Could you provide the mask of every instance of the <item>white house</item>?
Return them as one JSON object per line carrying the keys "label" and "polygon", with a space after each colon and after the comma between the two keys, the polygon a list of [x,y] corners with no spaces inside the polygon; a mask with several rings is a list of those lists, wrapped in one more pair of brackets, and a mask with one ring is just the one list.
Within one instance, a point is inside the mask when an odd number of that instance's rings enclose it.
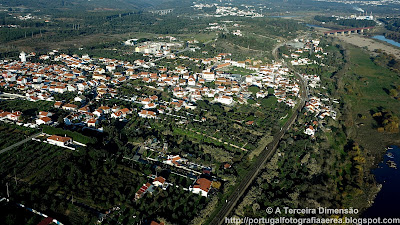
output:
{"label": "white house", "polygon": [[45,117],[49,117],[53,115],[51,112],[40,111],[38,117],[41,118]]}
{"label": "white house", "polygon": [[18,121],[20,118],[22,114],[20,111],[15,111],[17,112],[13,112],[7,115],[7,118],[10,120],[14,121]]}
{"label": "white house", "polygon": [[139,116],[143,118],[156,118],[156,113],[152,111],[142,110],[140,110],[142,111],[138,113]]}
{"label": "white house", "polygon": [[305,131],[304,133],[308,135],[313,136],[315,135],[315,131],[313,127],[311,126],[309,126]]}
{"label": "white house", "polygon": [[125,112],[124,114],[122,110],[118,110],[120,111],[117,111],[111,114],[111,118],[125,118],[127,114]]}
{"label": "white house", "polygon": [[261,92],[257,92],[256,94],[256,98],[262,98],[266,97],[265,93]]}
{"label": "white house", "polygon": [[215,101],[220,103],[222,104],[231,105],[233,102],[233,98],[229,96],[224,96],[223,94],[223,96],[216,98]]}
{"label": "white house", "polygon": [[207,81],[214,81],[215,79],[215,74],[212,72],[203,72],[202,74],[202,78],[206,80]]}
{"label": "white house", "polygon": [[205,197],[207,197],[209,191],[211,187],[212,181],[209,180],[205,178],[201,178],[196,181],[196,184],[189,188],[190,191],[196,194],[200,194]]}
{"label": "white house", "polygon": [[86,97],[82,95],[75,97],[74,100],[76,102],[82,102],[86,101]]}
{"label": "white house", "polygon": [[64,137],[55,135],[53,135],[49,137],[48,136],[47,140],[49,144],[51,144],[59,146],[65,146],[69,144],[72,144],[72,138],[68,137]]}
{"label": "white house", "polygon": [[48,117],[42,117],[35,120],[35,121],[37,125],[48,124],[49,124],[53,121],[50,120],[52,119]]}
{"label": "white house", "polygon": [[93,118],[91,120],[90,118],[87,122],[87,126],[90,127],[95,127],[98,122],[98,120]]}
{"label": "white house", "polygon": [[83,91],[89,88],[88,84],[85,82],[81,83],[78,83],[77,86],[78,90]]}
{"label": "white house", "polygon": [[72,111],[76,111],[78,108],[78,106],[73,104],[66,104],[62,106],[62,109]]}
{"label": "white house", "polygon": [[152,186],[158,187],[162,187],[164,184],[166,180],[162,177],[160,176],[158,177],[157,177],[154,179],[152,184],[154,185]]}
{"label": "white house", "polygon": [[23,51],[22,51],[19,56],[19,57],[21,61],[22,62],[26,62],[26,53]]}
{"label": "white house", "polygon": [[253,83],[253,76],[250,75],[246,76],[245,81],[245,82],[250,84]]}

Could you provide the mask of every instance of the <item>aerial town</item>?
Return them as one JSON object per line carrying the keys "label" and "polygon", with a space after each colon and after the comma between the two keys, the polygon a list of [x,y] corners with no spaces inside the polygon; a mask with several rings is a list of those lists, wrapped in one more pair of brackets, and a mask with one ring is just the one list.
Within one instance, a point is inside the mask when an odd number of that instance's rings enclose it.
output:
{"label": "aerial town", "polygon": [[[295,106],[299,95],[299,85],[287,68],[280,63],[266,64],[255,64],[251,60],[239,61],[231,60],[231,53],[221,53],[211,58],[192,58],[175,52],[182,49],[182,44],[176,42],[176,38],[165,37],[173,42],[153,42],[135,43],[137,39],[127,40],[125,44],[133,45],[136,52],[143,53],[143,58],[130,62],[104,58],[92,58],[87,55],[79,56],[75,55],[71,56],[54,50],[44,55],[37,55],[33,52],[29,53],[21,52],[19,61],[1,60],[0,65],[1,72],[0,81],[1,88],[5,93],[1,96],[6,99],[12,99],[17,98],[32,102],[44,101],[53,102],[53,109],[63,110],[68,114],[61,121],[66,125],[75,125],[102,132],[102,124],[112,119],[127,120],[132,116],[136,116],[147,119],[160,119],[160,115],[173,117],[184,118],[175,114],[181,109],[191,110],[196,108],[196,101],[206,98],[212,102],[232,107],[238,104],[248,104],[247,101],[252,98],[263,98],[269,95],[267,88],[272,88],[272,95],[276,97],[278,102],[284,103],[291,108]],[[48,112],[41,111],[35,116],[22,120],[23,114],[19,111],[0,111],[0,121],[12,121],[21,126],[40,129],[41,125],[57,126],[60,121],[56,121],[58,117],[51,108]],[[167,155],[163,157],[166,152],[146,147],[159,155],[145,158],[189,171],[193,174],[209,174],[212,168],[190,162],[178,155]],[[151,89],[165,91],[172,97],[170,101],[161,100],[157,95],[125,95],[121,90],[124,83],[128,83],[133,81],[139,82]],[[85,145],[67,136],[59,136],[44,133],[32,139],[72,150]],[[212,179],[192,177],[197,181],[185,189],[206,197],[211,189]],[[195,73],[183,65],[178,65],[172,68],[157,65],[157,62],[165,58],[171,60],[181,60],[190,61],[203,70],[199,73]],[[148,183],[139,189],[135,196],[135,200],[139,200],[145,193],[151,193],[154,186],[162,186],[165,190],[168,186],[163,177],[156,177],[152,184]],[[98,103],[110,99],[119,99],[137,104],[138,108],[124,108],[117,105],[105,105]],[[226,73],[227,69],[234,67],[249,70],[248,75],[243,75]],[[70,93],[75,96],[68,101],[62,100],[56,101],[54,95]],[[260,90],[254,96],[247,89],[252,85]],[[136,74],[137,68],[141,68],[142,72]],[[206,118],[200,118],[199,122],[206,120]],[[88,99],[87,95],[91,94],[92,98]],[[35,63],[31,62],[35,58]]]}
{"label": "aerial town", "polygon": [[[248,87],[253,85],[259,87],[260,91],[256,93],[256,98],[262,98],[268,95],[267,88],[273,88],[278,101],[286,103],[289,107],[294,107],[299,91],[299,87],[286,68],[279,63],[260,65],[253,65],[251,60],[241,61],[234,61],[230,59],[231,53],[222,53],[212,58],[190,58],[183,55],[177,56],[170,51],[171,45],[159,43],[147,43],[138,45],[134,51],[143,52],[145,59],[128,62],[104,58],[91,58],[87,55],[80,57],[76,55],[72,56],[61,53],[55,50],[45,55],[36,56],[34,52],[28,54],[21,52],[20,61],[1,61],[0,67],[2,71],[0,86],[5,90],[12,90],[14,95],[33,102],[38,101],[54,101],[53,93],[58,93],[62,94],[68,92],[75,93],[75,98],[71,102],[55,101],[54,108],[60,108],[72,113],[63,120],[67,123],[78,120],[88,126],[101,128],[101,120],[108,118],[124,119],[129,114],[136,114],[141,117],[156,119],[159,114],[171,113],[182,108],[191,109],[195,108],[195,102],[205,97],[214,99],[212,101],[226,105],[245,104],[250,97]],[[137,80],[154,89],[166,90],[173,95],[172,101],[168,102],[160,100],[157,96],[122,96],[118,88],[124,83],[132,80]],[[82,93],[93,92],[97,93],[93,101],[109,98],[119,98],[138,103],[142,107],[129,109],[116,106],[101,106],[90,111],[94,102],[88,101]],[[200,73],[194,73],[183,66],[179,65],[171,69],[158,66],[155,60],[151,60],[150,55],[159,59],[163,58],[188,60],[205,69]],[[224,69],[234,67],[245,68],[253,72],[246,76],[225,73]],[[50,124],[54,123],[38,114],[38,118],[31,118],[31,123],[40,124]],[[135,69],[140,67],[150,70],[155,68],[158,72],[145,72],[135,73]],[[33,64],[28,60],[33,57],[38,57],[41,61]],[[208,87],[206,83],[213,83],[215,87]],[[20,118],[12,117],[16,121]],[[80,106],[76,105],[78,101]]]}
{"label": "aerial town", "polygon": [[[258,224],[290,224],[293,219],[303,224],[311,217],[316,220],[326,219],[331,224],[376,224],[378,216],[388,223],[400,224],[396,204],[400,199],[392,190],[397,190],[399,185],[392,181],[398,176],[399,150],[400,49],[399,0],[371,1],[318,0],[284,1],[198,0],[194,1],[104,0],[20,1],[0,0],[0,199],[0,225],[102,224],[185,225]],[[315,209],[339,212],[351,209],[353,213],[314,213]],[[281,213],[285,210],[311,211],[307,214]]]}

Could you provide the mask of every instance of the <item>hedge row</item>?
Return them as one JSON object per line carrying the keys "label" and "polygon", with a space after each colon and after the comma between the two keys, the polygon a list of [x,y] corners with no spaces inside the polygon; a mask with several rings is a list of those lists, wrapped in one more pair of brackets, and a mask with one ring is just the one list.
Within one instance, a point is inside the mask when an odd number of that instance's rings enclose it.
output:
{"label": "hedge row", "polygon": [[74,140],[81,143],[86,144],[94,144],[96,141],[96,139],[91,137],[86,136],[78,132],[68,130],[64,130],[64,129],[47,126],[44,126],[43,128],[43,132],[49,134],[51,134],[63,136],[65,135],[72,138]]}

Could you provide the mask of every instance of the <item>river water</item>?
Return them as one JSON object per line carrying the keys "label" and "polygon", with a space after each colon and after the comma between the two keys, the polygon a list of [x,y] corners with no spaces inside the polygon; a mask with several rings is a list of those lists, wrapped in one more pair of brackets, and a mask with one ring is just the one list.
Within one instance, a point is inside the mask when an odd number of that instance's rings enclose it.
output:
{"label": "river water", "polygon": [[[363,217],[372,218],[382,217],[387,218],[396,218],[400,216],[399,211],[398,205],[400,201],[400,148],[397,146],[389,146],[394,149],[389,149],[385,154],[383,162],[380,163],[377,168],[372,171],[375,176],[378,183],[382,184],[382,189],[377,195],[372,206],[364,212]],[[390,168],[387,164],[388,160],[394,161],[399,168],[398,169]],[[391,153],[393,158],[390,158],[387,153]]]}
{"label": "river water", "polygon": [[382,41],[383,41],[395,46],[400,47],[400,43],[392,40],[390,39],[385,38],[383,35],[375,35],[377,36],[373,36],[372,38]]}

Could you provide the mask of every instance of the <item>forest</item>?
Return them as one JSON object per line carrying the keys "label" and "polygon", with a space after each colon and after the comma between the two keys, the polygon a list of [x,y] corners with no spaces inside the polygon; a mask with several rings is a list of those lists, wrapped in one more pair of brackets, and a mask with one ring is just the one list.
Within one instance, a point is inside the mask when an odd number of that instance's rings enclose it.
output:
{"label": "forest", "polygon": [[380,18],[379,21],[383,22],[385,25],[386,30],[387,28],[387,32],[384,33],[384,36],[389,39],[393,40],[397,42],[400,42],[400,28],[399,30],[400,24],[400,19],[396,18]]}

